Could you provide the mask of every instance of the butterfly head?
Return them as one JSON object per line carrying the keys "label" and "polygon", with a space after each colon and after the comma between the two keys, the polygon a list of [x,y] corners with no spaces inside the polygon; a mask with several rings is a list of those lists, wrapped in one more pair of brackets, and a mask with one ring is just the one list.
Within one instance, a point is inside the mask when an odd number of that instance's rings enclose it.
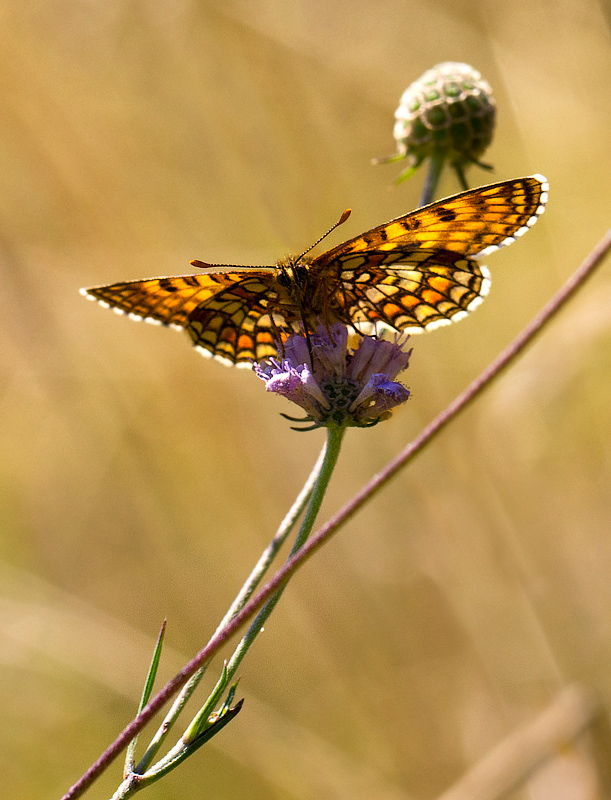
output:
{"label": "butterfly head", "polygon": [[299,256],[289,255],[277,263],[276,279],[279,286],[287,290],[290,299],[301,307],[304,301],[311,299],[316,287],[314,286],[309,273],[309,267],[314,260],[309,254],[314,248],[334,230],[348,219],[351,213],[351,209],[346,209],[335,224]]}
{"label": "butterfly head", "polygon": [[276,277],[279,285],[286,289],[292,294],[296,292],[301,295],[303,288],[307,285],[308,277],[308,267],[312,260],[310,257],[288,255],[277,263],[277,273]]}

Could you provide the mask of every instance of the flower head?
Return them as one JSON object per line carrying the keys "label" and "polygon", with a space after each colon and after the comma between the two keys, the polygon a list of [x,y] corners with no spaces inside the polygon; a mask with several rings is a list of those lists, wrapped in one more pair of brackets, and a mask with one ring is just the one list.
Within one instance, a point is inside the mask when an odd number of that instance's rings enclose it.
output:
{"label": "flower head", "polygon": [[398,373],[407,368],[412,350],[405,351],[402,347],[409,337],[398,337],[392,342],[368,336],[360,337],[355,349],[348,346],[348,330],[338,323],[327,328],[321,325],[309,338],[295,333],[284,342],[282,360],[270,359],[254,365],[255,372],[266,384],[266,389],[284,396],[304,409],[307,415],[303,422],[312,422],[314,428],[328,425],[367,427],[389,417],[392,409],[409,398],[411,392],[394,379]]}
{"label": "flower head", "polygon": [[491,168],[478,160],[491,142],[495,126],[496,106],[491,87],[472,66],[458,62],[443,62],[428,70],[405,90],[395,113],[394,137],[397,144],[397,155],[375,160],[379,162],[409,158],[410,165],[399,177],[399,182],[411,176],[426,158],[440,157],[451,164],[464,185],[463,168],[471,162],[486,168]]}

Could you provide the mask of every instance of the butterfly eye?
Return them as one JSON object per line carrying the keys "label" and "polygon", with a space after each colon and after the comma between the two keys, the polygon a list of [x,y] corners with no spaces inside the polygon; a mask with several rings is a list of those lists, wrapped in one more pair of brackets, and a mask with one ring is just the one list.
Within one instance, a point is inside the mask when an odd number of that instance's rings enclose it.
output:
{"label": "butterfly eye", "polygon": [[278,284],[284,288],[288,288],[290,284],[290,281],[287,274],[283,271],[280,271],[277,275],[277,280]]}

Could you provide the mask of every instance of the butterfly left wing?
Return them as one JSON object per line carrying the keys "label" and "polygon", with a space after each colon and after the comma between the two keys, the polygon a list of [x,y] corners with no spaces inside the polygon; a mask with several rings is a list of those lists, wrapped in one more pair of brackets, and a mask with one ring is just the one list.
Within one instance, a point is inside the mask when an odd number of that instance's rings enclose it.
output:
{"label": "butterfly left wing", "polygon": [[[103,306],[112,308],[116,313],[126,314],[132,318],[179,328],[184,328],[191,312],[217,294],[243,280],[245,275],[253,278],[253,272],[223,272],[155,278],[81,289],[81,293],[89,299],[96,300]],[[264,279],[270,274],[262,271],[254,274],[260,279]]]}
{"label": "butterfly left wing", "polygon": [[268,303],[276,297],[274,271],[244,270],[237,272],[222,272],[149,279],[89,288],[80,290],[85,296],[132,318],[186,330],[202,354],[233,364],[244,364],[250,367],[250,360],[278,354],[274,342],[275,325],[268,312]]}

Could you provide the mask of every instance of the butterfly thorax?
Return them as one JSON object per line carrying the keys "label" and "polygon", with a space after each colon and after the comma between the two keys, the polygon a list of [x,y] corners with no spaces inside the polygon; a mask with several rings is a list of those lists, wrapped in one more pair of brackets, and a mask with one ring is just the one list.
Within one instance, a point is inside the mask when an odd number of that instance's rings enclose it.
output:
{"label": "butterfly thorax", "polygon": [[276,265],[277,270],[276,277],[279,285],[285,289],[292,300],[296,302],[300,299],[305,299],[310,290],[309,283],[309,269],[312,259],[308,257],[301,257],[292,255],[288,255],[278,261]]}
{"label": "butterfly thorax", "polygon": [[291,316],[291,309],[295,315],[295,318],[304,323],[309,330],[314,330],[321,320],[328,323],[335,320],[325,318],[329,316],[328,302],[329,288],[319,277],[314,275],[310,268],[314,259],[307,256],[298,256],[288,255],[277,263],[277,270],[275,274],[278,294],[277,301],[278,310],[286,316]]}

